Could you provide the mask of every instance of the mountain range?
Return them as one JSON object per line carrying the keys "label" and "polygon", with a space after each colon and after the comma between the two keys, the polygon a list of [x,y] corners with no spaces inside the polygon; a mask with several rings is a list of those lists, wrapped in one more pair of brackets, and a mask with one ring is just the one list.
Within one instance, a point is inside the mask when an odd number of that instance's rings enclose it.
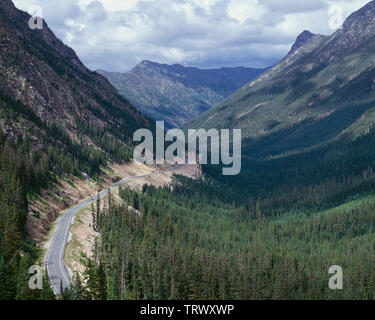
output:
{"label": "mountain range", "polygon": [[157,63],[149,61],[143,61],[127,73],[114,73],[102,71],[96,71],[108,79],[119,91],[126,98],[144,114],[155,120],[164,120],[166,123],[166,127],[179,127],[188,121],[198,116],[202,113],[208,110],[213,106],[221,102],[241,87],[266,71],[268,69],[259,69],[240,67],[232,68],[210,69],[201,69],[190,67],[185,67],[178,64],[170,65]]}
{"label": "mountain range", "polygon": [[[15,299],[138,300],[219,300],[334,300],[375,299],[374,283],[375,229],[375,0],[350,16],[339,30],[330,36],[318,35],[306,30],[301,33],[285,58],[269,69],[254,72],[243,68],[208,70],[162,65],[146,61],[127,74],[106,75],[121,93],[103,76],[86,68],[72,49],[57,39],[45,22],[41,31],[28,28],[29,15],[15,8],[11,0],[0,0],[0,300]],[[241,174],[223,177],[220,165],[201,165],[195,180],[176,174],[171,180],[159,175],[163,169],[129,164],[133,150],[132,135],[137,128],[155,129],[155,122],[133,107],[132,102],[154,119],[165,119],[171,127],[183,124],[183,128],[241,128],[243,138]],[[69,274],[65,264],[74,271],[73,284],[56,296],[48,284],[49,279],[56,283]],[[43,262],[47,266],[41,290],[32,290],[31,281],[39,272],[31,277],[30,270]],[[332,275],[330,265],[342,270],[344,290],[332,290],[330,279],[340,283],[338,274]],[[124,186],[115,194],[114,187],[145,176],[130,188]],[[101,200],[94,196],[100,189],[107,196]],[[51,223],[61,211],[61,217],[55,228]],[[60,211],[79,201],[71,210]],[[46,260],[42,254],[49,245]]]}
{"label": "mountain range", "polygon": [[373,1],[348,17],[342,27],[330,36],[314,34],[306,30],[300,35],[287,56],[259,77],[244,86],[223,102],[189,123],[184,127],[225,128],[241,128],[244,140],[253,145],[255,140],[260,142],[256,145],[272,157],[308,150],[333,141],[345,135],[355,139],[370,132],[374,125],[375,115],[375,62],[375,2]]}

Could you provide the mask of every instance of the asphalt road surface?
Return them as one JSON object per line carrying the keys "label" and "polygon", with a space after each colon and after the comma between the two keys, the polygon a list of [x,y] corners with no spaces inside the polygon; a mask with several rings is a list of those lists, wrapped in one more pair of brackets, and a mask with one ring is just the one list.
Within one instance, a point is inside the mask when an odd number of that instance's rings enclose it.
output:
{"label": "asphalt road surface", "polygon": [[70,274],[64,262],[64,254],[66,246],[69,241],[69,236],[72,220],[76,213],[93,202],[97,200],[98,196],[102,199],[111,189],[111,191],[131,181],[142,178],[154,175],[163,171],[175,170],[178,166],[154,172],[150,174],[127,178],[122,180],[111,187],[75,206],[70,209],[61,217],[50,245],[45,262],[46,266],[52,289],[57,296],[61,291],[61,282],[63,287],[64,288],[69,287],[72,281]]}

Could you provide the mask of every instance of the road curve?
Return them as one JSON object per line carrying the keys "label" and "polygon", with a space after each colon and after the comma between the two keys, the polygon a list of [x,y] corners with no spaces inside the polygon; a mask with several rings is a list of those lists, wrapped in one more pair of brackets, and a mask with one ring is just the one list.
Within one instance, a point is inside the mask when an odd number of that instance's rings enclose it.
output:
{"label": "road curve", "polygon": [[68,210],[61,218],[59,222],[50,245],[45,261],[47,271],[51,286],[55,294],[58,295],[61,291],[61,282],[64,288],[70,286],[72,280],[67,267],[64,262],[64,254],[66,246],[69,241],[69,236],[72,220],[76,213],[93,202],[97,200],[98,197],[103,198],[111,189],[111,191],[131,181],[142,178],[154,175],[163,171],[168,171],[172,169],[176,169],[177,167],[160,170],[152,173],[124,179],[107,189],[77,205]]}

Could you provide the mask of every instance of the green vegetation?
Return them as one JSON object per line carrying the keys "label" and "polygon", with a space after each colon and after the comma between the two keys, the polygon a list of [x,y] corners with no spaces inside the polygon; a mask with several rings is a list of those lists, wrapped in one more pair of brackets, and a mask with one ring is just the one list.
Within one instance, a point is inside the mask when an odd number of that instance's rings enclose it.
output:
{"label": "green vegetation", "polygon": [[[89,279],[91,273],[94,284],[87,291],[92,293],[99,285],[99,266],[105,269],[106,295],[108,299],[375,299],[375,274],[373,266],[375,255],[375,176],[374,172],[375,154],[372,147],[375,136],[375,130],[355,140],[345,137],[324,147],[305,153],[276,158],[268,157],[266,144],[254,144],[257,148],[243,156],[243,172],[237,177],[222,177],[220,167],[205,166],[206,179],[196,181],[177,176],[173,187],[160,189],[145,186],[141,193],[124,188],[119,193],[124,202],[120,205],[115,205],[110,197],[103,210],[92,207],[92,213],[96,222],[94,227],[101,235],[95,251],[95,259],[87,261]],[[329,275],[328,270],[331,265],[341,265],[344,271],[344,291],[333,291],[328,288]],[[98,297],[87,295],[87,299],[98,299]],[[263,159],[255,157],[263,154]]]}
{"label": "green vegetation", "polygon": [[[372,266],[375,255],[375,222],[374,218],[375,202],[373,197],[352,207],[336,208],[324,213],[306,214],[302,211],[289,213],[279,217],[268,217],[261,211],[259,202],[254,211],[221,202],[212,195],[192,189],[188,182],[180,182],[171,189],[157,189],[145,186],[141,194],[126,188],[119,193],[124,200],[124,205],[107,204],[107,208],[101,212],[100,227],[101,237],[96,250],[96,259],[87,261],[87,274],[92,283],[87,287],[88,292],[99,292],[100,283],[106,282],[105,291],[101,283],[101,291],[106,293],[100,297],[87,295],[88,299],[100,299],[105,296],[109,299],[375,299],[375,273]],[[345,282],[343,291],[333,291],[328,288],[328,268],[336,263],[343,267]],[[128,205],[140,210],[141,214],[128,209]]]}
{"label": "green vegetation", "polygon": [[[164,188],[144,186],[141,192],[120,188],[121,203],[114,203],[111,193],[102,207],[99,201],[91,207],[92,228],[99,233],[92,258],[82,257],[85,266],[84,279],[76,276],[75,285],[61,292],[61,299],[319,299],[375,299],[375,179],[374,78],[375,38],[374,34],[375,2],[371,2],[345,22],[343,29],[331,37],[313,36],[299,43],[300,47],[254,83],[245,87],[189,125],[194,127],[243,128],[243,170],[239,176],[221,176],[221,166],[203,166],[204,178],[198,180],[176,177],[172,185]],[[130,137],[137,128],[155,126],[137,112],[110,87],[101,92],[108,82],[80,66],[73,52],[67,49],[52,50],[55,38],[48,44],[36,32],[19,40],[38,65],[46,64],[65,81],[52,85],[58,91],[59,84],[69,88],[68,93],[77,99],[72,106],[63,104],[59,114],[71,107],[70,119],[57,124],[48,108],[42,109],[49,121],[44,121],[28,107],[6,95],[0,93],[0,124],[7,129],[7,137],[0,131],[0,299],[51,299],[53,295],[46,283],[42,291],[32,291],[27,288],[28,268],[37,261],[39,251],[26,240],[25,225],[28,212],[28,197],[34,197],[57,176],[87,174],[98,177],[109,160],[124,162],[130,158]],[[344,272],[344,290],[329,290],[329,267],[340,264]],[[8,45],[7,61],[13,68],[28,69],[21,50]],[[14,26],[28,34],[23,19],[14,19]],[[184,103],[173,98],[178,107],[183,109]],[[6,41],[14,32],[7,32],[2,41]],[[8,17],[0,10],[4,21]]]}
{"label": "green vegetation", "polygon": [[[76,120],[77,129],[82,138],[85,134],[92,139],[96,145],[102,148],[102,150],[87,145],[82,139],[78,142],[73,141],[66,130],[53,121],[48,123],[43,121],[29,108],[20,102],[0,93],[0,119],[4,119],[7,123],[19,123],[23,125],[29,137],[32,134],[39,139],[39,144],[43,145],[44,149],[41,154],[34,153],[36,158],[32,162],[24,161],[29,166],[37,167],[40,165],[44,173],[35,178],[42,179],[41,186],[46,186],[47,181],[51,180],[54,175],[70,174],[76,176],[80,176],[83,171],[93,177],[98,176],[101,172],[101,168],[106,166],[109,159],[119,162],[125,162],[129,160],[132,154],[131,149],[115,138],[110,136],[99,127],[91,124],[84,120]],[[27,148],[31,148],[30,139],[27,138],[25,144]]]}
{"label": "green vegetation", "polygon": [[[101,172],[100,166],[107,166],[107,158],[103,152],[73,141],[65,130],[54,122],[50,123],[43,122],[31,109],[7,96],[0,93],[0,118],[8,126],[21,125],[24,129],[25,137],[6,138],[0,125],[0,282],[0,299],[55,299],[45,276],[43,290],[32,290],[28,288],[28,282],[31,276],[28,271],[33,264],[40,264],[37,260],[40,255],[39,250],[27,240],[25,228],[28,210],[28,197],[35,199],[43,188],[51,187],[55,177],[67,174],[78,176],[85,172],[92,176],[98,176]],[[112,144],[112,139],[103,139],[109,148],[116,148],[117,143]],[[124,150],[118,147],[119,157],[125,154]],[[35,141],[37,137],[38,145],[35,149]],[[39,218],[38,212],[34,217]],[[128,159],[124,155],[122,160]]]}
{"label": "green vegetation", "polygon": [[5,139],[2,131],[0,127],[0,241],[0,300],[17,299],[53,299],[54,297],[45,276],[43,290],[32,290],[28,288],[28,281],[31,275],[28,272],[29,268],[36,263],[39,253],[34,246],[26,240],[25,227],[28,205],[26,193],[35,190],[43,183],[44,178],[39,178],[44,174],[37,171],[39,167],[33,168],[29,165],[32,163],[28,142],[20,143],[16,145],[10,140]]}
{"label": "green vegetation", "polygon": [[247,143],[265,143],[272,152],[272,156],[282,157],[288,154],[307,151],[340,139],[344,133],[354,138],[367,134],[373,127],[375,97],[373,87],[373,81],[375,74],[373,63],[375,57],[374,34],[370,29],[373,19],[374,8],[372,3],[366,8],[360,9],[372,18],[364,19],[364,13],[349,19],[340,33],[328,37],[316,35],[300,44],[299,50],[290,53],[280,62],[252,83],[242,88],[223,102],[186,125],[184,129],[193,128],[241,128],[243,137]]}
{"label": "green vegetation", "polygon": [[117,162],[121,163],[129,161],[132,156],[132,149],[126,146],[118,140],[112,137],[108,136],[102,128],[93,124],[91,124],[87,121],[79,119],[76,119],[76,123],[79,131],[85,134],[92,139],[94,143],[107,153],[111,159]]}

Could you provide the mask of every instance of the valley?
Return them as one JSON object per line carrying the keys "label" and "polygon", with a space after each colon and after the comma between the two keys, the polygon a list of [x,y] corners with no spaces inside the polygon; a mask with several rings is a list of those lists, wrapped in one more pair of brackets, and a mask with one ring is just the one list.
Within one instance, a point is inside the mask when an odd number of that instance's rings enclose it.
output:
{"label": "valley", "polygon": [[[236,28],[223,34],[221,39],[194,38],[199,28],[166,40],[156,28],[142,50],[135,44],[126,51],[116,43],[105,48],[105,54],[116,48],[116,56],[138,50],[147,52],[158,62],[163,56],[168,63],[156,63],[133,54],[126,63],[100,60],[93,37],[83,51],[87,29],[80,19],[65,21],[59,26],[44,19],[42,29],[28,28],[30,15],[18,9],[11,0],[0,0],[0,300],[169,300],[231,300],[375,300],[375,147],[375,0],[349,13],[341,27],[326,35],[303,30],[281,58],[269,68],[232,67],[195,68],[172,62],[174,55],[209,66],[220,63],[230,56],[232,66],[243,60],[247,51],[234,58],[235,53],[247,49],[239,44],[251,41],[251,49],[265,36],[264,46],[274,42],[276,47],[286,40],[284,27],[272,41],[259,30],[259,37],[237,39],[254,20],[227,18],[226,27],[236,22]],[[138,23],[151,11],[149,2],[142,3],[142,9],[111,12],[96,2],[75,7],[89,10],[87,16],[104,27],[98,16],[116,22],[123,37],[132,39],[131,19],[119,18],[124,12],[137,18]],[[88,61],[99,59],[102,66],[122,66],[142,61],[127,73],[94,71],[85,66],[74,50],[61,41],[52,30],[76,44],[73,34],[82,36],[78,50]],[[201,163],[190,165],[140,163],[136,152],[154,159],[169,152],[175,160],[179,150],[180,145],[184,157],[198,159]],[[198,142],[214,148],[215,132],[231,135],[239,141],[220,145],[221,160],[216,162],[213,152],[205,158]],[[330,287],[332,265],[342,269],[343,285],[339,290]],[[40,289],[31,287],[29,269],[34,266],[42,266]],[[210,10],[191,10],[188,14],[204,19],[225,9],[213,6]],[[182,44],[194,45],[205,42],[198,54],[182,54]],[[204,136],[186,140],[186,133],[204,128]],[[156,42],[163,40],[178,48],[156,50]],[[230,176],[224,173],[231,161],[236,170]],[[201,56],[204,52],[217,59],[209,63]],[[157,146],[149,155],[143,145]],[[159,128],[157,120],[165,121],[165,127]],[[253,55],[245,61],[258,61]],[[265,9],[269,3],[258,1]],[[92,53],[88,60],[85,50]],[[213,29],[206,30],[209,38]]]}
{"label": "valley", "polygon": [[173,65],[160,64],[150,61],[143,61],[127,73],[113,73],[102,71],[97,72],[106,77],[113,85],[125,97],[140,111],[156,121],[165,121],[168,128],[180,127],[188,121],[200,115],[222,101],[244,85],[265,72],[269,68],[259,69],[242,67],[232,68],[210,69],[201,69],[190,67],[186,67],[177,64]]}
{"label": "valley", "polygon": [[[72,273],[67,268],[64,260],[66,248],[69,242],[70,237],[69,234],[71,234],[71,241],[76,241],[76,237],[81,234],[75,234],[70,232],[70,228],[78,213],[86,208],[91,204],[105,197],[109,192],[113,192],[125,184],[134,185],[134,180],[143,180],[142,187],[146,182],[152,184],[152,177],[156,176],[157,185],[163,186],[162,180],[167,181],[171,179],[167,172],[181,171],[184,172],[184,168],[179,168],[167,167],[167,168],[159,170],[158,169],[141,175],[134,175],[124,179],[98,193],[98,194],[80,203],[69,209],[65,210],[58,222],[51,240],[48,246],[48,251],[45,258],[45,265],[55,294],[59,294],[63,289],[72,285]],[[88,248],[86,248],[88,255],[94,249],[92,245]],[[91,224],[86,225],[86,229],[91,227],[93,222],[91,220]],[[72,263],[79,263],[79,255],[74,262]],[[64,287],[60,289],[60,281]]]}
{"label": "valley", "polygon": [[305,31],[297,39],[296,43],[286,57],[265,73],[239,90],[225,101],[184,126],[187,127],[221,128],[232,127],[241,128],[250,145],[253,140],[262,141],[269,156],[279,156],[283,154],[304,151],[336,140],[346,135],[358,137],[371,131],[372,127],[374,97],[372,87],[374,53],[373,52],[373,15],[374,5],[372,1],[363,8],[349,16],[342,27],[330,36],[325,36]]}

